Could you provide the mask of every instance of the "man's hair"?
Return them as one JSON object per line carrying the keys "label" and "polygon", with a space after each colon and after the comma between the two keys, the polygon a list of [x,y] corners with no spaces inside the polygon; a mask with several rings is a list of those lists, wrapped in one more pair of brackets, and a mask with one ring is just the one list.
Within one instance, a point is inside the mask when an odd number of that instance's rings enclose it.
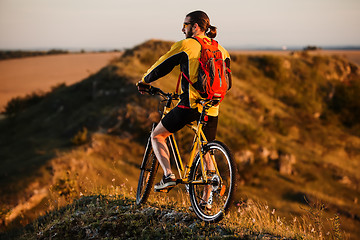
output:
{"label": "man's hair", "polygon": [[193,24],[197,23],[201,30],[205,32],[206,36],[207,36],[210,38],[215,38],[217,34],[217,28],[213,26],[210,25],[210,20],[208,16],[205,12],[198,10],[199,11],[194,11],[186,15],[186,17],[190,17],[191,21],[190,19],[191,24]]}

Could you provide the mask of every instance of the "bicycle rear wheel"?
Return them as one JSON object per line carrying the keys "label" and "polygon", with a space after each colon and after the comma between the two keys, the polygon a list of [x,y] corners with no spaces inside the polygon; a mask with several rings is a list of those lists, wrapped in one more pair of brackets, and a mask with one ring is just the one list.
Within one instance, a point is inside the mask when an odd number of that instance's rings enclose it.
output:
{"label": "bicycle rear wheel", "polygon": [[159,166],[159,162],[157,160],[153,151],[150,138],[149,138],[145,152],[142,164],[140,168],[141,172],[140,173],[137,190],[136,197],[136,204],[138,205],[142,204],[146,202],[148,198],[154,182],[155,176],[157,172]]}
{"label": "bicycle rear wheel", "polygon": [[[194,211],[197,216],[204,221],[211,222],[217,222],[221,220],[227,212],[230,206],[235,190],[236,175],[235,172],[234,161],[231,153],[227,146],[218,141],[214,141],[207,144],[204,148],[206,149],[204,155],[210,153],[215,159],[219,173],[216,173],[209,177],[210,181],[206,184],[189,184],[189,192],[191,204]],[[192,166],[190,172],[190,179],[191,181],[203,179],[201,167],[200,153],[198,153]]]}

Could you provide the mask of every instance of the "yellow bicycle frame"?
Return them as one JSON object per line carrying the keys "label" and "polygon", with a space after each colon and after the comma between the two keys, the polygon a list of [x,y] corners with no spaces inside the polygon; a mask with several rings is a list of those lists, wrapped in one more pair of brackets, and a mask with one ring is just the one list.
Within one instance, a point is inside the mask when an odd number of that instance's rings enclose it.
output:
{"label": "yellow bicycle frame", "polygon": [[[187,164],[184,168],[180,153],[176,142],[174,134],[169,135],[169,141],[175,160],[179,174],[181,183],[186,184],[192,183],[193,184],[200,184],[207,183],[208,181],[205,169],[204,162],[204,154],[202,154],[204,151],[204,146],[208,143],[204,133],[202,129],[204,124],[200,120],[197,125],[188,125],[193,131],[194,129],[195,134],[192,147],[190,154],[190,158]],[[198,151],[200,152],[200,158],[202,174],[202,180],[190,181],[189,177],[190,169],[195,159],[196,155]],[[215,168],[217,175],[220,176],[219,171],[214,157],[211,153],[210,156],[211,160]],[[166,107],[164,109],[163,116],[165,116],[172,108]],[[207,112],[205,109],[205,115]]]}

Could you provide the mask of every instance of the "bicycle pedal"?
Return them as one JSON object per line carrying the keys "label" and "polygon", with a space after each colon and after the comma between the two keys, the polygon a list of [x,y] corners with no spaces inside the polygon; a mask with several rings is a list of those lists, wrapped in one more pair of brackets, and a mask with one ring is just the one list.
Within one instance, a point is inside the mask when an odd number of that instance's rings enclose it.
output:
{"label": "bicycle pedal", "polygon": [[174,188],[172,187],[167,187],[169,188],[159,189],[161,190],[154,189],[155,192],[160,192],[167,193],[172,189]]}

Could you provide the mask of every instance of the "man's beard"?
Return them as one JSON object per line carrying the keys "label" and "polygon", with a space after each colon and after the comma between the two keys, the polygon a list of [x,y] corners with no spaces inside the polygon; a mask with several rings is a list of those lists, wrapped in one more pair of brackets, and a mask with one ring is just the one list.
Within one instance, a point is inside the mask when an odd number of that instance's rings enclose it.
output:
{"label": "man's beard", "polygon": [[186,38],[188,38],[192,37],[194,33],[193,34],[192,27],[187,33],[186,35],[185,33]]}

